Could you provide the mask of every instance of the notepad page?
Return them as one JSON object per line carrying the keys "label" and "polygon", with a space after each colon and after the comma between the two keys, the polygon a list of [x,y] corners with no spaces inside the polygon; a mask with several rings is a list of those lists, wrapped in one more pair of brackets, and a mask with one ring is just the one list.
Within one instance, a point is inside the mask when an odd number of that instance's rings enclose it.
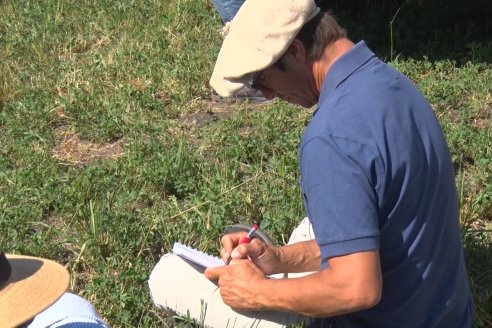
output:
{"label": "notepad page", "polygon": [[189,260],[206,268],[224,266],[225,262],[221,259],[208,254],[202,252],[191,247],[176,242],[173,246],[173,253],[184,258]]}

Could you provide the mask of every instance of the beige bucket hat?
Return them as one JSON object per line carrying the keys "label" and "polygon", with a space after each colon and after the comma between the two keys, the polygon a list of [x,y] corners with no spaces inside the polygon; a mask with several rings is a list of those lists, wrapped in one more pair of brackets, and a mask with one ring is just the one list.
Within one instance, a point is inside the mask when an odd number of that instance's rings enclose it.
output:
{"label": "beige bucket hat", "polygon": [[229,97],[251,81],[253,74],[270,66],[282,56],[304,24],[316,16],[320,10],[315,4],[313,0],[246,0],[230,24],[228,32],[221,47],[210,82],[213,89],[220,95],[224,97]]}
{"label": "beige bucket hat", "polygon": [[53,261],[41,258],[18,255],[12,255],[6,254],[0,251],[0,325],[3,327],[15,327],[24,323],[30,320],[57,301],[65,292],[69,284],[69,273],[63,266]]}

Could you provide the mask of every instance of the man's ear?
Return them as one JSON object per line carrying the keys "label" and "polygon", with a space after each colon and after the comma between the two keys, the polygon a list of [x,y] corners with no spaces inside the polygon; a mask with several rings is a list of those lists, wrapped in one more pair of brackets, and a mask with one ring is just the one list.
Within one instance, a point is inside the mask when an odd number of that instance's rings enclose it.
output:
{"label": "man's ear", "polygon": [[288,52],[290,53],[302,64],[306,62],[308,58],[308,54],[306,49],[303,44],[299,39],[295,38],[289,47]]}

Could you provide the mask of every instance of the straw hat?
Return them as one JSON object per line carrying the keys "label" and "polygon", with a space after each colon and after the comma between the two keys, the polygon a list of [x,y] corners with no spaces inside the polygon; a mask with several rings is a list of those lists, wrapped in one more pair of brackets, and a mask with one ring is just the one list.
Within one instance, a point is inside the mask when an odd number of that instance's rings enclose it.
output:
{"label": "straw hat", "polygon": [[41,258],[18,255],[13,255],[5,254],[0,251],[0,322],[2,327],[15,327],[30,320],[57,301],[64,293],[67,289],[69,282],[69,273],[63,266],[53,261]]}
{"label": "straw hat", "polygon": [[274,64],[285,52],[303,26],[318,14],[320,10],[312,0],[246,0],[229,25],[227,35],[224,40],[218,56],[210,82],[213,89],[220,95],[224,97],[230,97],[251,81],[253,74]]}

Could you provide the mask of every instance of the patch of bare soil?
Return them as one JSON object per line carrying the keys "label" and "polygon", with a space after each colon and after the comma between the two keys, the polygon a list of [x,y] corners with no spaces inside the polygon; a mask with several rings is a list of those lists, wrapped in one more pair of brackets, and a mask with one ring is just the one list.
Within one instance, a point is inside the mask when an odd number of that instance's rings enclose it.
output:
{"label": "patch of bare soil", "polygon": [[490,102],[487,105],[480,116],[474,118],[472,124],[475,128],[482,129],[487,129],[491,127],[492,125],[492,98]]}
{"label": "patch of bare soil", "polygon": [[119,157],[124,154],[123,143],[123,139],[120,139],[114,142],[99,144],[81,138],[79,134],[65,128],[66,129],[61,129],[56,132],[59,138],[60,142],[56,145],[52,151],[52,156],[63,164],[68,165],[84,165],[99,159],[110,159]]}
{"label": "patch of bare soil", "polygon": [[213,101],[201,99],[195,99],[188,104],[188,110],[180,116],[179,121],[182,125],[196,128],[200,128],[212,123],[216,123],[228,118],[241,109],[260,110],[266,109],[270,103],[249,103],[245,101],[241,102],[232,100]]}
{"label": "patch of bare soil", "polygon": [[200,128],[208,124],[220,121],[226,119],[234,114],[234,112],[238,110],[238,105],[232,104],[212,104],[207,101],[196,102],[193,107],[191,112],[183,113],[179,119],[179,123],[180,123],[186,126],[192,126],[198,128]]}

